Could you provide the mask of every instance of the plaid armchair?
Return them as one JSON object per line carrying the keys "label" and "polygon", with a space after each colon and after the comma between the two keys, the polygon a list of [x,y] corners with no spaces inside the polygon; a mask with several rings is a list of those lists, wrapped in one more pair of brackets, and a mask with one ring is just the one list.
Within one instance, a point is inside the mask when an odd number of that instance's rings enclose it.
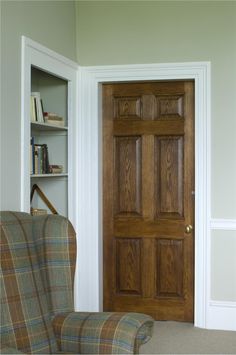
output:
{"label": "plaid armchair", "polygon": [[1,219],[1,354],[36,354],[81,353],[90,354],[94,353],[101,354],[126,354],[137,353],[140,345],[150,339],[153,322],[152,318],[143,314],[131,313],[99,313],[73,312],[73,284],[76,256],[76,242],[74,229],[66,218],[55,215],[50,215],[34,217],[26,213],[16,212],[1,212]]}

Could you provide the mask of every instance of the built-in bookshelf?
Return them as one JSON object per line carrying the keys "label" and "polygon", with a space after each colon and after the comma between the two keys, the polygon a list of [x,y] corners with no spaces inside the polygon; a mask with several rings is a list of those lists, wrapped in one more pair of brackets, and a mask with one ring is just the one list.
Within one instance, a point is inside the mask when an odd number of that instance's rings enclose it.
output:
{"label": "built-in bookshelf", "polygon": [[22,37],[22,111],[21,180],[21,210],[30,212],[31,207],[38,209],[43,209],[52,214],[39,195],[36,189],[31,203],[30,196],[32,187],[36,184],[54,207],[60,215],[68,217],[76,229],[77,221],[77,170],[76,166],[77,162],[76,120],[77,110],[76,106],[77,78],[78,65],[57,53],[29,39]]}
{"label": "built-in bookshelf", "polygon": [[[67,116],[68,108],[67,98],[68,96],[68,82],[56,76],[39,69],[31,66],[31,105],[33,100],[36,101],[34,95],[38,96],[37,101],[34,107],[31,106],[30,123],[30,134],[31,138],[30,149],[30,171],[31,189],[34,184],[38,185],[58,212],[62,215],[68,216],[68,120]],[[41,198],[35,193],[32,202],[32,207],[48,210]],[[62,121],[53,121],[49,124],[46,119],[49,112],[55,117],[59,117]],[[37,114],[40,107],[41,115]]]}

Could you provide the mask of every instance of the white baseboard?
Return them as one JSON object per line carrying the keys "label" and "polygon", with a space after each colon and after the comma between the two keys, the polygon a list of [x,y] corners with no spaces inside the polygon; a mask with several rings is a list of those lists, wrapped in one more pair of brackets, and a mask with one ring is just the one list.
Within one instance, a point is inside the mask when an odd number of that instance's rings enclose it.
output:
{"label": "white baseboard", "polygon": [[236,302],[216,301],[210,301],[209,304],[207,315],[206,329],[215,329],[232,331],[236,331]]}

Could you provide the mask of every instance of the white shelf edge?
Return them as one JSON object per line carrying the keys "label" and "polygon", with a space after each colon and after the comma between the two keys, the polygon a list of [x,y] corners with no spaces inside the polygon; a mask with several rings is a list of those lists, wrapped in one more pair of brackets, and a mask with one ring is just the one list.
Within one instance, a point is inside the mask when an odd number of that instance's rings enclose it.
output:
{"label": "white shelf edge", "polygon": [[47,129],[51,130],[66,131],[68,130],[68,126],[61,126],[53,125],[45,123],[33,122],[31,120],[30,124],[31,122],[32,127],[38,129],[43,130],[43,129],[47,130]]}
{"label": "white shelf edge", "polygon": [[46,178],[61,177],[68,177],[68,173],[63,173],[53,174],[49,173],[51,174],[32,174],[31,173],[30,178]]}

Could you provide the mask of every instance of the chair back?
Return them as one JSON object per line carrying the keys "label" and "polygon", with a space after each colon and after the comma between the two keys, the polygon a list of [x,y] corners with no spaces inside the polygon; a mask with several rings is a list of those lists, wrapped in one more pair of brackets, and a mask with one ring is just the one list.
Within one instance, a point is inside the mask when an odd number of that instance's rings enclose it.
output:
{"label": "chair back", "polygon": [[58,352],[58,348],[52,327],[51,320],[55,314],[73,310],[73,282],[75,266],[76,246],[74,229],[66,218],[54,215],[33,217],[27,213],[15,212],[1,212],[0,216],[1,236],[1,333],[1,347],[6,346],[27,353],[39,353],[46,354]]}
{"label": "chair back", "polygon": [[73,227],[67,218],[57,215],[34,216],[32,219],[33,231],[33,236],[38,257],[39,265],[48,302],[48,306],[52,317],[56,314],[64,312],[70,312],[74,311],[74,299],[73,295],[74,277],[76,261],[76,235]]}

